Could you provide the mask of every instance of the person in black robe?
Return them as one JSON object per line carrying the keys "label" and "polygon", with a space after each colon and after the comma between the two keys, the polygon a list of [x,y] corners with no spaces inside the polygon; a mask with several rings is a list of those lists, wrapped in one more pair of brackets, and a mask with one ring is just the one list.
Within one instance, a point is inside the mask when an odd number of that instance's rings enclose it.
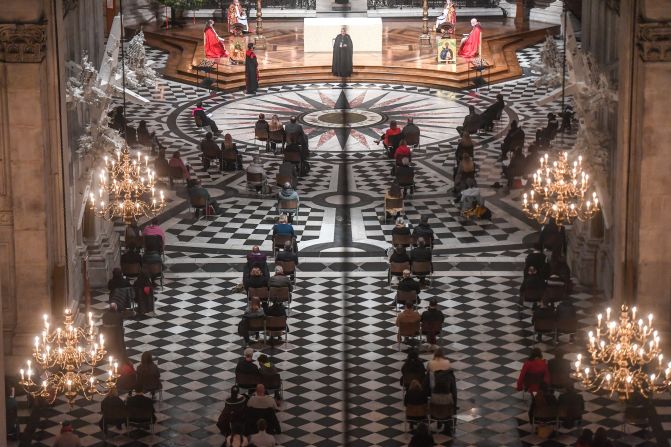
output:
{"label": "person in black robe", "polygon": [[333,75],[341,77],[347,77],[352,75],[353,67],[353,46],[351,38],[346,32],[346,28],[343,27],[340,34],[334,40],[333,52],[332,71]]}
{"label": "person in black robe", "polygon": [[254,46],[254,43],[249,43],[248,48],[245,54],[245,71],[246,93],[249,94],[255,94],[258,88],[259,73],[258,68],[258,63],[256,55],[253,50]]}

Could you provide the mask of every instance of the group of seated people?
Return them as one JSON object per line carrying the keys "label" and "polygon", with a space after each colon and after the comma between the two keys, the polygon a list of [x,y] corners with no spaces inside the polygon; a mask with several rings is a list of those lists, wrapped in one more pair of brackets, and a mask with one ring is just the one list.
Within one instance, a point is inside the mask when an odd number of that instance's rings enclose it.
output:
{"label": "group of seated people", "polygon": [[401,165],[400,161],[404,158],[410,159],[411,155],[410,147],[415,147],[419,145],[420,141],[420,129],[414,122],[413,117],[408,117],[406,125],[401,130],[396,120],[391,120],[389,128],[382,134],[378,140],[374,140],[376,144],[382,143],[388,157],[396,159],[396,164]]}
{"label": "group of seated people", "polygon": [[[288,123],[282,124],[277,115],[272,116],[270,122],[266,121],[265,116],[262,112],[255,124],[255,138],[266,143],[266,150],[272,150],[275,154],[279,145],[284,158],[284,163],[291,163],[295,168],[295,177],[303,176],[308,174],[310,170],[310,165],[308,161],[310,157],[309,143],[309,139],[305,131],[296,116],[291,116]],[[297,184],[293,180],[292,185]]]}
{"label": "group of seated people", "polygon": [[486,108],[483,113],[477,113],[475,106],[469,106],[469,112],[464,119],[462,125],[457,127],[456,129],[461,136],[465,131],[472,135],[473,135],[482,130],[488,131],[493,129],[494,121],[500,120],[505,106],[505,102],[503,96],[497,93],[495,102]]}
{"label": "group of seated people", "polygon": [[160,149],[153,163],[154,169],[157,179],[168,178],[171,188],[174,184],[174,180],[184,180],[186,183],[191,177],[191,167],[182,160],[180,151],[174,151],[170,159],[166,159],[165,149]]}
{"label": "group of seated people", "polygon": [[117,106],[109,112],[109,127],[119,132],[129,146],[142,145],[140,146],[151,147],[152,154],[163,147],[159,141],[155,132],[150,132],[148,128],[146,120],[140,120],[136,128],[129,124],[125,117],[123,106]]}
{"label": "group of seated people", "polygon": [[[400,383],[404,390],[404,402],[406,418],[410,425],[410,429],[415,431],[415,435],[423,437],[431,436],[429,431],[420,421],[426,420],[428,416],[437,421],[439,430],[448,435],[453,434],[454,419],[458,410],[457,401],[458,397],[455,374],[442,348],[437,348],[434,353],[432,359],[425,364],[416,350],[410,349],[401,370],[401,376]],[[432,436],[429,444],[414,444],[411,440],[411,445],[433,445]]]}
{"label": "group of seated people", "polygon": [[[432,250],[434,238],[434,233],[429,224],[429,220],[428,216],[421,216],[419,224],[411,231],[409,226],[404,217],[397,217],[395,225],[392,229],[392,244],[394,244],[394,249],[390,255],[389,262],[398,264],[407,263],[409,267],[408,272],[412,270],[412,262],[428,262],[431,268],[429,272],[433,272],[432,257]],[[418,275],[420,280],[418,284],[423,286],[427,283],[425,275]],[[405,237],[408,243],[398,243],[399,237]],[[412,247],[409,254],[406,247]]]}
{"label": "group of seated people", "polygon": [[[156,419],[153,403],[155,393],[160,391],[162,387],[159,368],[154,362],[150,352],[144,352],[136,371],[132,362],[127,357],[123,357],[118,372],[117,386],[111,390],[101,403],[101,413],[102,417],[99,424],[105,435],[110,426],[115,426],[119,429],[128,422],[138,424],[144,424],[148,425],[154,423]],[[121,394],[128,394],[125,402],[118,396]],[[144,395],[149,392],[149,396]]]}
{"label": "group of seated people", "polygon": [[[535,423],[544,422],[554,425],[558,417],[566,428],[570,428],[581,421],[585,408],[584,400],[580,393],[575,390],[571,374],[570,362],[563,357],[563,352],[559,350],[556,351],[554,358],[547,362],[543,358],[543,354],[539,348],[532,348],[529,358],[524,363],[516,384],[517,390],[531,393],[531,400],[528,414],[530,422]],[[555,394],[557,391],[562,391],[557,398]]]}
{"label": "group of seated people", "polygon": [[220,170],[230,171],[243,170],[242,157],[237,148],[237,145],[233,142],[232,137],[229,133],[225,134],[220,148],[211,132],[207,132],[204,139],[200,143],[201,156],[204,170],[208,171],[213,160],[218,161],[220,165]]}

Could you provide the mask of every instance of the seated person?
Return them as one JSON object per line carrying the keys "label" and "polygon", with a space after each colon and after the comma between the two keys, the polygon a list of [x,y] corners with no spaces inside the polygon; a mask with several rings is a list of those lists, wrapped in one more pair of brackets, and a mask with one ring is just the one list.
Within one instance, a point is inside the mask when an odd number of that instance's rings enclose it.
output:
{"label": "seated person", "polygon": [[267,395],[265,391],[265,386],[262,384],[257,384],[256,388],[256,392],[251,396],[247,402],[247,408],[264,409],[271,408],[276,411],[280,411],[275,400],[272,396]]}
{"label": "seated person", "polygon": [[[421,319],[420,315],[414,308],[413,304],[407,301],[405,304],[404,310],[398,314],[396,321],[396,326],[400,328],[401,325],[418,323]],[[397,336],[398,343],[401,341],[401,337],[400,332]]]}
{"label": "seated person", "polygon": [[[258,367],[253,359],[254,349],[250,348],[246,348],[243,353],[243,357],[238,362],[236,366],[235,373],[237,375],[241,374],[253,376],[255,375],[260,378],[260,373]],[[243,384],[246,385],[256,385],[254,384]]]}
{"label": "seated person", "polygon": [[525,268],[524,272],[525,278],[528,274],[528,268],[533,266],[538,274],[544,279],[548,277],[550,272],[549,267],[546,256],[542,251],[539,243],[534,243],[532,250],[525,259]]}
{"label": "seated person", "polygon": [[[438,309],[437,301],[434,297],[429,301],[429,305],[428,309],[421,314],[421,323],[438,323],[442,326],[445,318],[444,314]],[[427,334],[427,340],[433,349],[436,344],[436,339],[438,334],[433,333],[431,334]]]}
{"label": "seated person", "polygon": [[[454,376],[454,372],[451,368],[450,370],[442,371],[437,376],[434,387],[431,391],[431,404],[434,405],[447,406],[452,407],[452,414],[456,416],[457,410],[457,394],[456,379]],[[442,433],[448,436],[452,436],[452,430],[453,424],[449,421],[444,421],[443,426]]]}
{"label": "seated person", "polygon": [[296,185],[298,176],[298,170],[295,164],[291,162],[287,161],[283,161],[279,168],[278,174],[282,177],[288,177],[291,179],[290,182],[292,185]]}
{"label": "seated person", "polygon": [[110,304],[115,303],[118,310],[121,311],[125,309],[130,308],[132,300],[134,299],[134,290],[128,280],[124,277],[120,268],[113,268],[113,277],[108,282],[108,288],[110,292],[109,299]]}
{"label": "seated person", "polygon": [[162,384],[160,378],[160,371],[153,359],[151,352],[146,351],[142,354],[140,363],[137,369],[137,385],[141,386],[145,392],[151,392],[152,398],[153,398],[155,392],[162,388]]}
{"label": "seated person", "polygon": [[414,124],[414,120],[413,117],[408,117],[407,123],[403,128],[401,132],[402,137],[408,145],[412,145],[419,144],[420,138],[420,130],[418,126]]}
{"label": "seated person", "polygon": [[540,383],[540,390],[534,394],[531,400],[529,411],[529,420],[536,423],[541,422],[554,423],[555,422],[558,405],[558,402],[551,388],[545,383]]}
{"label": "seated person", "polygon": [[287,316],[286,309],[285,307],[280,301],[274,300],[270,306],[267,306],[266,315],[269,316],[277,316],[281,317],[283,316]]}
{"label": "seated person", "polygon": [[536,136],[536,141],[539,145],[543,146],[547,146],[552,140],[556,135],[559,125],[558,121],[555,114],[551,112],[547,114],[547,119],[548,121],[546,127],[541,129],[537,129]]}
{"label": "seated person", "polygon": [[257,447],[273,447],[277,446],[275,438],[272,434],[267,433],[268,426],[266,420],[262,418],[257,421],[257,427],[258,431],[249,437],[250,443],[251,444]]}
{"label": "seated person", "polygon": [[381,135],[379,140],[374,140],[375,143],[378,144],[382,141],[387,153],[390,158],[394,156],[394,152],[400,140],[401,129],[397,126],[397,122],[394,120],[390,120],[390,128],[386,130],[384,134]]}
{"label": "seated person", "polygon": [[421,290],[420,283],[412,278],[410,270],[404,269],[402,273],[402,276],[398,283],[397,290],[402,291],[415,291],[417,296],[417,303],[419,303],[419,295]]}
{"label": "seated person", "polygon": [[[231,135],[227,133],[224,137],[224,140],[221,146],[221,152],[224,166],[222,167],[228,171],[233,171],[237,169],[241,170],[243,169],[242,160],[242,156],[238,153],[237,145],[233,141]],[[230,155],[230,159],[227,158],[226,155]]]}
{"label": "seated person", "polygon": [[[545,323],[544,325],[550,324],[552,325],[555,321],[556,317],[554,308],[546,305],[541,301],[539,305],[533,310],[532,319],[532,323],[535,327],[536,324],[541,324]],[[537,340],[539,343],[542,342],[542,332],[537,332]]]}
{"label": "seated person", "polygon": [[201,157],[205,171],[209,170],[212,159],[221,161],[222,154],[217,144],[214,140],[212,132],[207,132],[204,139],[200,142]]}
{"label": "seated person", "polygon": [[147,128],[147,124],[145,120],[140,120],[137,130],[137,139],[138,143],[144,146],[152,146],[152,135]]}
{"label": "seated person", "polygon": [[548,360],[548,368],[550,375],[552,385],[558,384],[563,387],[570,383],[572,385],[571,372],[571,365],[569,360],[564,357],[564,352],[560,349],[556,349],[554,358]]}
{"label": "seated person", "polygon": [[129,422],[142,423],[156,422],[156,418],[152,399],[144,395],[144,390],[141,385],[137,385],[134,394],[127,399],[126,403],[126,407],[128,414],[128,418]]}
{"label": "seated person", "polygon": [[476,111],[475,106],[469,106],[469,111],[468,115],[464,119],[462,125],[456,128],[457,132],[461,135],[465,131],[470,133],[468,134],[475,134],[480,129],[481,125],[481,117]]}
{"label": "seated person", "polygon": [[169,177],[170,175],[170,166],[168,161],[165,157],[165,150],[159,150],[157,157],[154,161],[154,171],[156,172],[156,176],[160,178]]}
{"label": "seated person", "polygon": [[279,218],[279,222],[273,225],[273,235],[286,235],[286,236],[290,235],[294,238],[296,237],[293,226],[288,223],[288,215],[282,214]]}
{"label": "seated person", "polygon": [[201,126],[209,126],[214,134],[217,135],[223,133],[218,128],[216,124],[206,113],[203,107],[202,101],[198,101],[195,108],[192,111],[192,116],[199,122]]}
{"label": "seated person", "polygon": [[254,156],[252,163],[250,163],[247,169],[247,174],[261,174],[261,182],[254,185],[258,193],[263,190],[264,185],[267,181],[265,170],[258,156]]}
{"label": "seated person", "polygon": [[411,232],[405,221],[405,219],[401,217],[396,218],[396,222],[391,234],[394,235],[405,235],[410,236]]}
{"label": "seated person", "polygon": [[251,267],[255,264],[262,267],[262,270],[265,265],[267,270],[267,255],[261,252],[259,246],[253,246],[252,251],[246,255],[247,261],[247,265]]}
{"label": "seated person", "polygon": [[567,381],[565,390],[559,397],[557,403],[558,407],[564,409],[566,416],[563,420],[563,426],[566,428],[572,428],[581,421],[585,410],[585,403],[581,394],[576,391],[572,380]]}
{"label": "seated person", "polygon": [[291,241],[286,241],[283,248],[283,251],[278,252],[276,258],[276,262],[280,261],[284,262],[293,261],[295,266],[299,265],[298,257],[296,253],[293,249],[293,245]]}
{"label": "seated person", "polygon": [[542,296],[542,292],[546,286],[546,281],[538,272],[534,266],[530,266],[525,269],[524,278],[522,283],[520,287],[520,304],[523,304],[523,302],[526,297],[528,291],[533,291],[534,295]]}
{"label": "seated person", "polygon": [[396,179],[401,187],[403,187],[404,193],[405,195],[409,186],[410,188],[414,179],[414,167],[411,166],[407,157],[404,157],[401,161],[400,165],[395,167],[395,173]]}
{"label": "seated person", "polygon": [[397,166],[401,165],[404,158],[411,159],[411,151],[405,139],[401,138],[398,146],[394,152],[394,156]]}
{"label": "seated person", "polygon": [[427,245],[432,246],[432,242],[434,238],[434,233],[429,224],[429,218],[427,215],[423,215],[420,217],[420,221],[418,225],[414,227],[412,235],[417,241],[421,236],[427,243]]}
{"label": "seated person", "polygon": [[129,125],[127,125],[124,133],[125,139],[128,145],[131,146],[137,144],[137,134],[136,130],[133,126]]}
{"label": "seated person", "polygon": [[391,262],[398,263],[410,262],[410,258],[407,253],[406,248],[402,246],[399,246],[395,247],[393,252],[390,257],[389,261]]}
{"label": "seated person", "polygon": [[297,122],[297,116],[291,116],[289,122],[285,124],[284,128],[286,135],[287,140],[298,144],[302,147],[308,148],[308,139],[302,126],[302,125]]}
{"label": "seated person", "polygon": [[[199,179],[196,178],[188,180],[187,185],[187,192],[190,200],[192,201],[199,198],[204,198],[205,200],[206,206],[211,206],[213,209],[215,214],[221,213],[221,209],[215,200],[211,198],[207,189],[201,186]],[[196,208],[194,213],[194,217],[198,218],[200,210]]]}
{"label": "seated person", "polygon": [[501,155],[497,161],[502,161],[507,158],[508,152],[513,151],[524,146],[525,134],[522,128],[518,126],[518,122],[515,120],[511,121],[509,130],[501,145]]}
{"label": "seated person", "polygon": [[503,95],[497,93],[496,97],[496,101],[485,110],[480,116],[481,120],[480,128],[484,130],[493,130],[493,121],[500,119],[503,110],[505,106]]}
{"label": "seated person", "polygon": [[[242,316],[240,327],[240,332],[244,339],[247,344],[250,342],[248,324],[247,326],[246,320],[264,317],[265,314],[259,298],[257,297],[252,297],[249,301],[249,305],[245,310]],[[258,332],[256,335],[258,339]]]}
{"label": "seated person", "polygon": [[134,264],[138,263],[141,264],[142,262],[142,258],[140,254],[136,251],[132,250],[127,250],[121,255],[120,259],[120,263],[123,264]]}
{"label": "seated person", "polygon": [[186,179],[190,179],[190,174],[188,166],[184,164],[181,158],[181,155],[179,151],[175,151],[172,157],[168,163],[170,168],[179,168],[182,174],[182,178]]}
{"label": "seated person", "polygon": [[[420,237],[417,241],[417,246],[411,250],[410,257],[412,263],[417,262],[429,262],[431,265],[431,271],[433,271],[432,258],[432,252],[430,248],[426,246],[425,239]],[[423,275],[420,279],[420,283],[425,283],[425,278]]]}
{"label": "seated person", "polygon": [[122,427],[122,424],[126,424],[127,411],[123,400],[118,397],[117,390],[116,388],[111,388],[106,396],[101,403],[101,420],[99,421],[99,425],[102,431],[107,434],[109,425],[116,426],[119,431]]}
{"label": "seated person", "polygon": [[524,363],[517,381],[517,390],[520,391],[525,390],[531,393],[540,391],[541,387],[541,383],[550,384],[550,378],[547,364],[543,358],[541,350],[538,348],[533,348],[528,359]]}
{"label": "seated person", "polygon": [[475,164],[468,154],[464,154],[463,158],[458,166],[454,181],[454,189],[455,193],[459,193],[464,190],[474,186],[475,180]]}
{"label": "seated person", "polygon": [[426,374],[426,368],[416,349],[409,349],[407,357],[402,366],[401,371],[401,376],[400,385],[407,389],[410,383],[407,379],[412,378],[417,379],[420,383],[424,383],[424,378]]}
{"label": "seated person", "polygon": [[[404,406],[426,406],[428,403],[428,394],[421,384],[418,380],[412,380],[404,396]],[[418,418],[416,421],[412,415],[408,415],[410,430],[413,431],[416,423],[420,421]]]}
{"label": "seated person", "polygon": [[557,225],[553,218],[549,218],[548,222],[543,225],[540,232],[539,241],[542,250],[550,250],[555,256],[555,252],[560,255],[566,253],[566,237],[565,228]]}
{"label": "seated person", "polygon": [[292,289],[292,284],[290,278],[284,274],[284,269],[280,266],[275,266],[275,275],[270,278],[268,284],[269,287],[288,287],[291,292]]}
{"label": "seated person", "polygon": [[246,290],[250,288],[268,288],[268,277],[263,273],[262,269],[257,265],[251,266],[251,269],[248,276],[247,274],[243,279],[243,284]]}
{"label": "seated person", "polygon": [[472,159],[474,155],[474,144],[471,137],[469,131],[464,131],[459,141],[456,150],[455,155],[455,159],[457,163],[463,159],[464,154],[468,154]]}
{"label": "seated person", "polygon": [[516,187],[519,188],[522,184],[515,186],[514,179],[517,177],[522,177],[524,174],[525,162],[525,158],[520,147],[512,152],[512,156],[507,166],[503,163],[502,169],[503,173],[507,180],[507,186],[510,188]]}
{"label": "seated person", "polygon": [[295,200],[299,205],[300,201],[299,196],[290,183],[285,183],[282,188],[278,194],[278,212],[282,214],[286,214],[288,217],[288,223],[292,223],[293,215],[296,210],[292,209],[283,208],[281,201]]}
{"label": "seated person", "polygon": [[235,385],[231,389],[231,394],[225,401],[225,406],[218,419],[217,425],[222,435],[227,436],[231,433],[233,428],[236,428],[238,433],[240,433],[244,424],[244,413],[246,406],[246,398],[239,394],[239,387]]}

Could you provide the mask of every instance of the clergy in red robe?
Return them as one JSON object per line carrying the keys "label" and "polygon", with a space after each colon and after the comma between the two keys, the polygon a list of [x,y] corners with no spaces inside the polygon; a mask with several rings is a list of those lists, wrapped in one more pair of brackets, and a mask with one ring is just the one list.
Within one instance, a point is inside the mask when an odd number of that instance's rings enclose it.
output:
{"label": "clergy in red robe", "polygon": [[480,24],[474,17],[471,21],[472,29],[468,36],[461,42],[458,52],[458,56],[468,58],[472,58],[476,56],[480,55],[481,39],[481,28]]}
{"label": "clergy in red robe", "polygon": [[208,20],[204,32],[204,47],[205,57],[208,59],[217,59],[223,57],[228,57],[228,54],[224,46],[223,41],[218,35],[213,26],[213,20]]}

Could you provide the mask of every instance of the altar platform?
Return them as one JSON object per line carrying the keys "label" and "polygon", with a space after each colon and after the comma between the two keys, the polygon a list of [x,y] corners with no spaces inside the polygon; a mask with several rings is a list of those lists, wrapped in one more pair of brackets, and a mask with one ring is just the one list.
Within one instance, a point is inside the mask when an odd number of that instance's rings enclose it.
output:
{"label": "altar platform", "polygon": [[[462,89],[472,87],[474,74],[466,59],[458,58],[456,65],[437,64],[436,59],[436,33],[432,33],[431,45],[420,45],[421,19],[382,19],[382,52],[354,52],[354,73],[348,82],[392,82],[444,88]],[[330,52],[318,53],[304,53],[304,37],[303,20],[278,19],[274,20],[264,20],[263,27],[267,45],[265,50],[257,50],[261,85],[276,85],[290,83],[332,82],[339,79],[331,74],[332,56]],[[487,79],[493,83],[500,82],[521,76],[522,72],[516,57],[516,50],[544,41],[547,32],[557,34],[560,28],[556,25],[533,21],[525,28],[517,28],[513,19],[482,21],[483,33],[483,56],[491,66]],[[143,29],[147,44],[169,52],[169,59],[163,74],[168,78],[182,82],[195,83],[204,76],[193,68],[204,59],[202,34],[203,23],[197,22],[182,28],[166,30],[151,24]],[[216,66],[216,71],[210,75],[216,87],[225,91],[244,88],[244,66],[231,64],[223,58]],[[457,37],[471,29],[465,18],[457,23]],[[230,38],[225,30],[225,24],[216,23],[217,32],[229,42]],[[255,37],[251,34],[244,37],[250,42]],[[250,28],[255,31],[255,23],[250,21]]]}

